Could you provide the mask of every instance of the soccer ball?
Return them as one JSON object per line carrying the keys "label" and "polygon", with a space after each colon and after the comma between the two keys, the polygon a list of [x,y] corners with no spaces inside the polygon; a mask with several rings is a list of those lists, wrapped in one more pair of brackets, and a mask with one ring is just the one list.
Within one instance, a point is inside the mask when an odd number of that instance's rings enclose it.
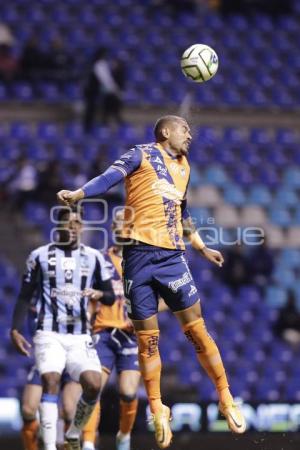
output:
{"label": "soccer ball", "polygon": [[218,69],[218,57],[215,51],[210,47],[206,45],[202,44],[194,44],[184,51],[181,58],[181,68],[185,76],[189,78],[195,82],[201,83],[210,79],[215,75]]}

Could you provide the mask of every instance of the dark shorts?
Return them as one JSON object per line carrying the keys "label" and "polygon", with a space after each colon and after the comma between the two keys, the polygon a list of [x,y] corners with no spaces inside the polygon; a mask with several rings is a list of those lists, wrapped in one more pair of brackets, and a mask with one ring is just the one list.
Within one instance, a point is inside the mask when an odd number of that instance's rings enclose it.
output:
{"label": "dark shorts", "polygon": [[125,332],[125,331],[114,328],[109,328],[98,333],[95,337],[99,337],[98,342],[95,343],[95,347],[97,351],[102,367],[107,369],[110,373],[115,366],[118,373],[127,370],[139,370],[137,340],[135,334]]}
{"label": "dark shorts", "polygon": [[[30,370],[27,376],[26,384],[42,386],[41,377],[35,365],[33,365],[30,369]],[[63,371],[61,379],[61,387],[70,382],[73,381],[68,373],[69,372]]]}
{"label": "dark shorts", "polygon": [[157,313],[158,309],[158,296],[162,297],[170,309],[174,312],[181,311],[195,304],[199,299],[199,295],[197,289],[185,258],[185,252],[180,250],[169,250],[147,245],[124,246],[123,255],[123,261],[124,291],[126,299],[128,314],[131,319],[138,320],[146,319]]}

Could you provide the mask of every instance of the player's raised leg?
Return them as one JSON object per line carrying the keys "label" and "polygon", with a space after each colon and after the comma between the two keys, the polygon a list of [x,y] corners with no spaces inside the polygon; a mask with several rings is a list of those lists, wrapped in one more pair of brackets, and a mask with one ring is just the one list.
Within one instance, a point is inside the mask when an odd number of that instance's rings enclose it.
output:
{"label": "player's raised leg", "polygon": [[230,390],[224,366],[217,345],[207,331],[204,320],[201,314],[200,302],[197,303],[186,309],[175,313],[180,322],[187,339],[191,342],[195,349],[198,360],[211,379],[215,386],[219,397],[219,407],[220,411],[225,417],[231,431],[237,433],[243,433],[246,428],[246,423],[241,411],[234,402]]}
{"label": "player's raised leg", "polygon": [[160,448],[165,448],[170,445],[172,438],[172,434],[170,426],[171,415],[170,410],[167,406],[162,404],[160,387],[161,375],[161,360],[158,347],[159,337],[159,331],[158,327],[157,316],[155,315],[145,320],[133,320],[134,325],[138,341],[138,352],[140,368],[146,391],[152,415],[153,423],[155,430],[155,435],[157,443]]}

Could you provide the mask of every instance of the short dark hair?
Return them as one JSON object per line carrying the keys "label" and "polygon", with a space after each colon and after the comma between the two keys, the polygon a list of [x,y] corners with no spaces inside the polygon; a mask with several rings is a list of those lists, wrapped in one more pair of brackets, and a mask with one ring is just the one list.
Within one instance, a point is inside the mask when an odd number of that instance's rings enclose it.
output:
{"label": "short dark hair", "polygon": [[67,214],[74,213],[79,214],[81,220],[83,217],[83,215],[84,211],[82,206],[76,205],[72,205],[70,206],[65,206],[59,207],[57,214],[57,220],[58,222],[62,222],[63,221],[63,217]]}
{"label": "short dark hair", "polygon": [[163,128],[170,123],[173,122],[185,121],[186,120],[182,117],[174,115],[167,115],[163,116],[156,121],[154,128],[154,135],[157,141],[162,139],[162,135],[161,133]]}

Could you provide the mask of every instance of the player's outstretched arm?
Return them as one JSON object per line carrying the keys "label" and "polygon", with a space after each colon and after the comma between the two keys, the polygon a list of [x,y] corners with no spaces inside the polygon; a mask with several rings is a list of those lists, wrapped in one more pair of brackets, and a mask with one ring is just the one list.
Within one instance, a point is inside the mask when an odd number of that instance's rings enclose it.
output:
{"label": "player's outstretched arm", "polygon": [[124,178],[132,173],[140,166],[142,158],[141,150],[133,149],[123,155],[117,160],[102,174],[89,181],[79,189],[74,191],[66,190],[62,190],[57,193],[57,198],[59,202],[69,206],[74,203],[75,203],[84,198],[88,197],[90,198],[105,194],[109,189],[124,179]]}

